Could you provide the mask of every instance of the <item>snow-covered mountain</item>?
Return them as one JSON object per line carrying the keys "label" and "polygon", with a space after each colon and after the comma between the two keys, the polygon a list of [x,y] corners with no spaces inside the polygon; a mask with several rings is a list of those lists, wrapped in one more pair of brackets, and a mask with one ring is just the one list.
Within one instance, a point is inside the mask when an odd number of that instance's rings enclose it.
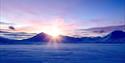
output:
{"label": "snow-covered mountain", "polygon": [[124,42],[125,44],[125,32],[121,31],[116,31],[112,32],[103,38],[105,42],[114,43],[123,43]]}
{"label": "snow-covered mountain", "polygon": [[[125,41],[125,32],[121,31],[117,30],[119,31],[114,31],[107,35],[108,36],[102,37],[84,37],[78,38],[67,36],[60,36],[62,35],[58,36],[61,38],[60,42],[63,43],[125,43],[124,39]],[[36,43],[50,42],[52,39],[52,37],[44,33],[40,33],[35,36],[31,38],[20,40],[14,40],[1,37],[0,38],[1,43],[4,44],[4,43],[9,44],[28,44],[26,43],[31,44],[35,43],[38,44]]]}

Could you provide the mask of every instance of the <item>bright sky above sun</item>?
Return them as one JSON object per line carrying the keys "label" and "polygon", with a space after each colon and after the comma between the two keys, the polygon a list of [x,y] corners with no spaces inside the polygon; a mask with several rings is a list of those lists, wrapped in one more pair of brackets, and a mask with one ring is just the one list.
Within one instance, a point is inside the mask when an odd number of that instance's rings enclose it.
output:
{"label": "bright sky above sun", "polygon": [[95,27],[99,27],[115,25],[120,25],[124,24],[125,20],[125,0],[0,0],[0,19],[1,25],[5,25],[0,27],[4,27],[6,25],[10,25],[15,27],[19,30],[17,31],[22,31],[37,32],[50,30],[54,28],[55,30],[55,27],[57,31],[54,32],[56,32],[58,31],[81,29]]}

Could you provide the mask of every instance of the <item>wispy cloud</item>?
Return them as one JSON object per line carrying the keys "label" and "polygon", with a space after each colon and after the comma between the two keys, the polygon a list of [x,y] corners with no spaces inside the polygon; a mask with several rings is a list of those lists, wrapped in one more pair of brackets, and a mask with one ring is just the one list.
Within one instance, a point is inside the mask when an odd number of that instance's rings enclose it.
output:
{"label": "wispy cloud", "polygon": [[2,24],[9,25],[13,23],[2,22],[0,21],[1,26]]}

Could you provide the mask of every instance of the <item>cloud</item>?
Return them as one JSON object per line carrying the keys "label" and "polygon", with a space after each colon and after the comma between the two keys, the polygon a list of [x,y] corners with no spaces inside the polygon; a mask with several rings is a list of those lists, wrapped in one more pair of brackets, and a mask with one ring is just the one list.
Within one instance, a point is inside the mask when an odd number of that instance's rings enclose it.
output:
{"label": "cloud", "polygon": [[9,26],[8,28],[12,30],[16,30],[14,26]]}
{"label": "cloud", "polygon": [[[44,21],[40,20],[42,21],[38,20],[28,20],[20,24],[23,24],[21,25],[20,26],[18,25],[20,27],[14,26],[16,27],[16,31],[30,32],[34,32],[38,33],[44,31],[46,29],[51,30],[53,26],[54,27],[57,27],[65,32],[65,31],[69,30],[73,30],[77,27],[76,24],[70,22],[70,23],[63,20],[63,18],[54,18],[56,19],[51,19],[47,21]],[[24,26],[21,26],[23,25],[24,23]]]}
{"label": "cloud", "polygon": [[0,24],[2,24],[5,25],[3,24],[8,25],[13,23],[1,22],[0,20]]}

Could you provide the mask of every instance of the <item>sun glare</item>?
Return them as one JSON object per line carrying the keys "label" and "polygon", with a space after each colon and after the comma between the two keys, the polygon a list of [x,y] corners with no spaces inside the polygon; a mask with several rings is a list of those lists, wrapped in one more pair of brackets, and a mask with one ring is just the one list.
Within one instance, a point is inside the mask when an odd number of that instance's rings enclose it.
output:
{"label": "sun glare", "polygon": [[48,33],[47,34],[52,36],[53,37],[57,37],[62,34],[62,30],[60,28],[56,27],[51,27],[50,25],[50,27],[43,30],[44,33]]}

